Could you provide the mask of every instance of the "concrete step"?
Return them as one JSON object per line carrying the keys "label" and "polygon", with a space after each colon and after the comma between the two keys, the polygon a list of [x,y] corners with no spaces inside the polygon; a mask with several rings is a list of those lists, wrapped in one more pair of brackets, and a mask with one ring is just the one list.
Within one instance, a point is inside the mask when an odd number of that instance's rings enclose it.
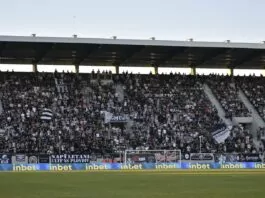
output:
{"label": "concrete step", "polygon": [[214,95],[212,91],[208,85],[206,84],[204,84],[203,88],[205,93],[212,104],[217,110],[218,112],[219,117],[224,121],[227,126],[231,126],[232,125],[232,121],[231,120],[226,118],[225,116],[225,112],[220,103]]}

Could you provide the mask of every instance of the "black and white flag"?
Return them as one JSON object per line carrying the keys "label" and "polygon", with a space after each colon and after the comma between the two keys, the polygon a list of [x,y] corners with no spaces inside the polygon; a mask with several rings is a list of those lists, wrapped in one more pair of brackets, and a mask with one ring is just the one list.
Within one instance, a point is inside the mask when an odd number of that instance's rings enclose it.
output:
{"label": "black and white flag", "polygon": [[217,125],[216,125],[215,129],[212,133],[213,138],[215,139],[217,143],[221,143],[225,142],[225,140],[230,136],[231,128],[233,127],[227,126],[224,124],[219,124]]}
{"label": "black and white flag", "polygon": [[48,121],[52,119],[53,115],[52,110],[47,108],[44,108],[41,115],[41,120],[47,120]]}
{"label": "black and white flag", "polygon": [[105,121],[104,119],[106,125],[107,122],[108,123],[110,123],[113,116],[113,114],[109,112],[105,111],[102,111],[103,115],[104,113]]}

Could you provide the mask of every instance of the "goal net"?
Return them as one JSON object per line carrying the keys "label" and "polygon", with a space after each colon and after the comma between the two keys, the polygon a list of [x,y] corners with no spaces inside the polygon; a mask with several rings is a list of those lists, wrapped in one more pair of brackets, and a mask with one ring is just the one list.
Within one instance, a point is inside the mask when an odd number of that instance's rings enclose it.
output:
{"label": "goal net", "polygon": [[124,156],[124,162],[127,163],[174,163],[181,162],[181,151],[179,150],[126,150]]}

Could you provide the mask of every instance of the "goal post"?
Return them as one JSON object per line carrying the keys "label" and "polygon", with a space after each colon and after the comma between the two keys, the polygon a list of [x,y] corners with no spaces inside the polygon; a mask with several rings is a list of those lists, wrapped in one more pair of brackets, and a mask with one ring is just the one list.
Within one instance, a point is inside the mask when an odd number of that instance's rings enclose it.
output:
{"label": "goal post", "polygon": [[180,163],[181,161],[181,150],[125,150],[124,157],[124,163]]}

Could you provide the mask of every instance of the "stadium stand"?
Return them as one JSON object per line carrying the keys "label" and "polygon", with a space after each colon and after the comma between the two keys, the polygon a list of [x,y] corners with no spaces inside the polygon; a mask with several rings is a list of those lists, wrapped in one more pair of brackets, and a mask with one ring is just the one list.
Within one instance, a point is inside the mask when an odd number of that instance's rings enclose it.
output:
{"label": "stadium stand", "polygon": [[[0,153],[34,153],[57,154],[62,153],[108,155],[120,153],[126,149],[179,149],[184,153],[196,152],[211,153],[252,153],[263,152],[264,147],[261,143],[265,138],[264,109],[264,77],[243,77],[233,78],[233,72],[235,68],[264,68],[264,62],[262,58],[265,51],[265,44],[225,43],[143,40],[101,39],[27,37],[0,36],[0,64],[26,64],[33,65],[33,73],[0,72]],[[38,65],[74,65],[76,73],[38,73]],[[154,75],[120,74],[119,70],[120,66],[142,66],[147,65],[154,68]],[[158,75],[158,68],[175,66],[190,66],[193,75],[172,74],[168,75]],[[196,75],[196,68],[218,68],[219,66],[230,70],[232,77],[211,75],[207,76]],[[89,74],[79,74],[80,65],[85,66],[114,66],[117,74],[109,72],[93,72]],[[253,108],[247,108],[242,100],[238,95],[241,89],[263,119],[262,123],[256,123],[253,116]],[[215,106],[205,91],[206,83],[220,104]],[[250,116],[248,123],[235,117],[245,118]],[[224,110],[225,116],[220,115],[219,105]],[[224,121],[224,117],[232,122],[230,127]],[[220,125],[223,130],[217,130]]]}
{"label": "stadium stand", "polygon": [[[230,137],[223,144],[217,144],[211,134],[215,125],[222,123],[215,108],[211,104],[204,92],[202,86],[207,79],[205,76],[175,75],[139,75],[127,74],[113,75],[109,73],[93,73],[89,75],[79,75],[68,73],[56,73],[52,74],[40,73],[18,74],[20,73],[1,73],[1,99],[3,107],[0,123],[1,128],[4,132],[1,137],[0,152],[7,153],[46,153],[50,154],[67,153],[91,153],[102,155],[117,153],[124,148],[145,150],[158,149],[181,149],[183,153],[196,152],[200,149],[199,136],[203,136],[201,148],[204,153],[215,152],[221,153],[232,152],[248,152],[252,153],[259,152],[259,148],[254,144],[252,134],[242,125],[235,125],[231,131]],[[113,123],[106,119],[106,113],[112,116],[122,117],[127,119],[126,123],[119,122]],[[246,109],[236,108],[237,115],[244,115]],[[118,86],[124,87],[122,93],[116,91]],[[223,77],[214,77],[216,81],[223,82]],[[227,101],[231,102],[230,98],[224,97]],[[227,87],[221,87],[224,91]]]}

